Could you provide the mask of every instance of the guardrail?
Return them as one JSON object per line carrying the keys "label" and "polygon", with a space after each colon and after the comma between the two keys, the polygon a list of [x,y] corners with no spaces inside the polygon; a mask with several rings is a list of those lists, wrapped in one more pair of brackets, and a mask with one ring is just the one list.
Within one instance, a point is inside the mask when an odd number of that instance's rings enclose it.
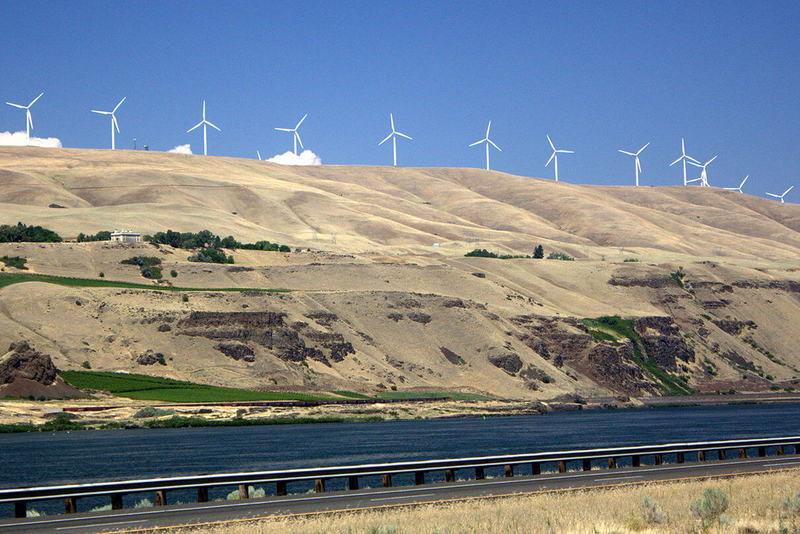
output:
{"label": "guardrail", "polygon": [[751,449],[760,457],[767,456],[767,449],[774,449],[777,456],[787,453],[786,446],[793,446],[795,454],[800,454],[800,436],[788,437],[699,442],[608,448],[480,457],[326,467],[241,473],[217,474],[91,483],[85,484],[8,489],[0,490],[0,503],[14,503],[14,517],[25,517],[29,502],[64,499],[66,513],[76,513],[78,498],[106,496],[110,498],[112,509],[121,509],[123,494],[154,492],[157,506],[167,505],[166,491],[196,489],[198,502],[208,502],[208,488],[227,486],[239,486],[239,497],[247,500],[249,484],[275,483],[277,495],[287,495],[287,483],[313,480],[315,492],[324,492],[326,479],[346,479],[348,490],[357,490],[362,477],[381,475],[383,486],[391,488],[393,475],[414,473],[414,484],[425,484],[425,473],[444,471],[445,482],[454,482],[456,470],[474,469],[475,479],[485,479],[485,468],[502,467],[505,477],[514,477],[516,466],[529,465],[531,475],[540,475],[542,463],[556,464],[559,472],[567,472],[569,462],[579,462],[584,471],[592,469],[592,462],[604,460],[606,468],[615,469],[620,459],[629,458],[632,467],[640,467],[642,457],[652,457],[653,465],[663,465],[665,455],[675,455],[677,463],[684,463],[688,454],[696,454],[697,461],[705,461],[707,453],[716,451],[719,459],[726,459],[728,451],[737,451],[738,458],[747,458]]}

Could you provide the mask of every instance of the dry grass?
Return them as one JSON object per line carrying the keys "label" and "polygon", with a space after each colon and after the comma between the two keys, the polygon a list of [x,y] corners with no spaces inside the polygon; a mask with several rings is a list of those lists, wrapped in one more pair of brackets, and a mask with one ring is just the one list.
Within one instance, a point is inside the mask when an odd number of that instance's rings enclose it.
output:
{"label": "dry grass", "polygon": [[[774,473],[699,481],[638,485],[603,489],[547,493],[496,499],[485,499],[397,508],[230,523],[174,529],[176,533],[257,533],[261,534],[320,533],[442,533],[519,533],[704,532],[701,522],[690,510],[691,502],[701,497],[705,488],[719,488],[730,497],[730,506],[720,521],[714,522],[705,531],[715,533],[757,533],[800,532],[800,509],[786,505],[787,498],[794,498],[800,491],[800,470],[788,470]],[[646,495],[664,514],[648,514],[642,503]],[[648,522],[648,516],[661,522]]]}

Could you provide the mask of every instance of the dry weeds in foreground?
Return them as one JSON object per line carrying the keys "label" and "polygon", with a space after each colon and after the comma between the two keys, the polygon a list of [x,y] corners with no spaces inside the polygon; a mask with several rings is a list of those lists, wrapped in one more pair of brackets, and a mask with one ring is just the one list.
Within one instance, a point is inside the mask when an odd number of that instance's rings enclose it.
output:
{"label": "dry weeds in foreground", "polygon": [[[719,488],[730,497],[730,506],[719,521],[709,525],[708,533],[800,533],[800,501],[795,500],[795,507],[785,505],[788,498],[794,499],[800,492],[800,470],[794,469],[775,473],[698,481],[655,484],[543,494],[497,499],[484,499],[423,506],[262,521],[234,523],[177,529],[180,533],[238,534],[343,533],[351,534],[462,533],[520,533],[703,532],[701,522],[690,510],[690,504],[701,496],[706,488]],[[664,514],[648,514],[643,504],[646,495]],[[647,515],[661,522],[648,522]]]}

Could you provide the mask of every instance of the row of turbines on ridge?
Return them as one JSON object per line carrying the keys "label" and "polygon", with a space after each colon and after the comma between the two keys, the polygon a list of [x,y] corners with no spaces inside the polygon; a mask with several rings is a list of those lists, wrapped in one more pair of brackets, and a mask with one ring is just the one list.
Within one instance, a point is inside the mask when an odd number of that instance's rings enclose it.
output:
{"label": "row of turbines on ridge", "polygon": [[[684,186],[697,182],[704,187],[710,187],[706,168],[719,156],[717,155],[703,163],[686,154],[684,138],[681,142],[681,156],[668,165],[671,166],[682,161]],[[396,130],[392,113],[390,113],[390,122],[391,132],[382,140],[378,143],[379,147],[391,138],[393,149],[393,165],[397,167],[397,136],[412,140],[410,136]],[[117,111],[127,98],[123,97],[112,111],[90,110],[94,113],[111,116],[111,149],[115,150],[115,134],[120,132],[119,126],[116,116]],[[489,120],[484,138],[467,145],[470,147],[485,144],[486,169],[490,170],[490,145],[499,151],[503,151],[490,138],[491,120]],[[553,152],[544,167],[554,163],[554,176],[556,183],[559,179],[558,168],[558,154],[574,154],[573,150],[557,149],[548,134],[546,138]],[[207,155],[207,127],[209,126],[221,132],[221,129],[206,119],[206,103],[203,99],[202,114],[202,120],[185,133],[189,133],[202,126],[203,130],[204,155]],[[30,109],[36,101],[44,95],[43,91],[31,102],[27,106],[6,101],[6,104],[26,111],[26,136],[30,140],[30,130],[34,128]],[[297,145],[304,149],[298,130],[309,114],[305,114],[299,121],[294,128],[275,128],[275,130],[291,133],[293,140],[293,151],[297,156]],[[635,185],[639,186],[639,173],[643,170],[638,156],[650,145],[649,141],[636,152],[619,149],[619,153],[634,157]],[[687,163],[701,169],[699,177],[692,179],[687,179]],[[780,195],[767,192],[766,194],[778,199],[784,204],[784,197],[794,188],[791,186]],[[727,187],[723,189],[743,193],[742,188],[749,177],[747,174],[738,187]],[[261,152],[257,151],[258,160],[261,160]]]}

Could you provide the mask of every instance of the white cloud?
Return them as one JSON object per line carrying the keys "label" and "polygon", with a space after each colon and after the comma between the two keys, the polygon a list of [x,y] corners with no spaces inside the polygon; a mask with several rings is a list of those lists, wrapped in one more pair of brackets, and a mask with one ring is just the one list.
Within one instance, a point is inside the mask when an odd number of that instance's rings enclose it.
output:
{"label": "white cloud", "polygon": [[22,131],[12,133],[7,131],[5,132],[0,132],[0,145],[7,146],[35,146],[49,148],[60,148],[63,146],[59,138],[42,138],[32,137],[28,140],[26,133]]}
{"label": "white cloud", "polygon": [[189,144],[185,144],[183,145],[179,145],[167,151],[170,153],[189,154],[193,154],[191,149],[191,145]]}
{"label": "white cloud", "polygon": [[315,154],[310,150],[305,150],[298,155],[295,155],[292,151],[288,151],[282,154],[275,155],[275,156],[266,160],[270,162],[286,165],[321,165],[321,158]]}

